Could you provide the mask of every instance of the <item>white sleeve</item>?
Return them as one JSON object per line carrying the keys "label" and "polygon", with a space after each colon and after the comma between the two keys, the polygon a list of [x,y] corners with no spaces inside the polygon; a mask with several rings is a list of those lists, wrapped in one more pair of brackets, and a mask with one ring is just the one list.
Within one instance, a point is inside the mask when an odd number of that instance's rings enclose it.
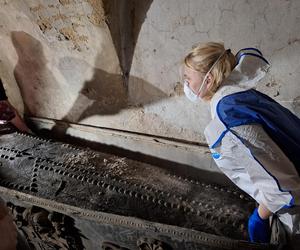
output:
{"label": "white sleeve", "polygon": [[[294,197],[299,197],[300,185],[300,179],[293,165],[266,133],[260,125],[249,125],[239,126],[233,129],[225,131],[220,131],[221,125],[213,125],[219,123],[218,118],[207,127],[205,131],[206,137],[210,146],[215,145],[211,150],[216,163],[219,167],[234,183],[251,196],[260,204],[264,204],[271,212],[276,212],[283,207],[291,205],[294,201],[299,203],[299,199]],[[223,135],[218,139],[219,143],[215,143],[216,139],[219,135]]]}

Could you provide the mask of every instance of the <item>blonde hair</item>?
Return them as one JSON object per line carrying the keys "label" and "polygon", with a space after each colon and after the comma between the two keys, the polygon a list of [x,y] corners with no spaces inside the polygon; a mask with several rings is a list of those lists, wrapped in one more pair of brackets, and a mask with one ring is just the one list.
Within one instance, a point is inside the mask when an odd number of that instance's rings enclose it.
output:
{"label": "blonde hair", "polygon": [[[192,48],[192,49],[187,55],[184,59],[184,65],[192,69],[201,73],[206,74],[210,69],[213,65],[213,67],[210,73],[211,73],[213,77],[213,82],[205,95],[202,99],[210,100],[221,84],[225,78],[227,78],[235,66],[236,62],[235,56],[233,55],[229,49],[225,51],[224,44],[220,43],[212,42],[207,42],[209,43],[200,44]],[[219,61],[216,63],[217,59]]]}

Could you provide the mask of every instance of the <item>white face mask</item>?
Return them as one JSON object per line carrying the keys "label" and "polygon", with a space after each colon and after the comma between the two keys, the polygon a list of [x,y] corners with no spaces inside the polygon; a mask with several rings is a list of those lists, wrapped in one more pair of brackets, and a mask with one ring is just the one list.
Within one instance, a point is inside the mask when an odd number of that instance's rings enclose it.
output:
{"label": "white face mask", "polygon": [[189,86],[189,84],[187,80],[184,80],[184,92],[187,98],[191,101],[195,103],[199,100],[199,95],[203,87],[209,73],[210,73],[211,69],[206,73],[206,74],[197,93],[197,95]]}
{"label": "white face mask", "polygon": [[190,101],[194,102],[194,103],[198,101],[198,95],[194,93],[192,89],[189,86],[189,84],[187,80],[184,80],[184,92],[186,96]]}
{"label": "white face mask", "polygon": [[225,53],[225,52],[229,50],[225,50],[217,59],[210,69],[209,70],[204,77],[202,82],[197,93],[194,92],[189,86],[189,84],[187,80],[184,80],[184,92],[187,98],[191,101],[195,103],[196,102],[199,100],[199,95],[204,85],[209,74],[214,67],[220,59]]}

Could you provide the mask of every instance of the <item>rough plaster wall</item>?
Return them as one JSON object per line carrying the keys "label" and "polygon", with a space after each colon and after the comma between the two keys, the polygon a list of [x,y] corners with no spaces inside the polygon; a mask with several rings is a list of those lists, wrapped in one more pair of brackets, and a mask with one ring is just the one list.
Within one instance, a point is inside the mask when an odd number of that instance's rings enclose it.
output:
{"label": "rough plaster wall", "polygon": [[203,141],[203,131],[208,121],[209,117],[207,105],[203,103],[194,106],[184,98],[175,94],[178,86],[178,64],[180,59],[195,43],[209,41],[223,41],[226,47],[236,52],[239,48],[252,46],[260,48],[271,63],[272,67],[266,79],[259,83],[258,89],[262,90],[295,112],[300,116],[299,100],[300,90],[299,86],[300,68],[300,1],[296,0],[286,1],[278,0],[258,1],[260,0],[248,1],[235,0],[225,1],[201,1],[197,0],[181,1],[172,1],[156,0],[152,5],[148,13],[147,20],[144,24],[138,40],[131,72],[135,76],[140,77],[160,87],[170,98],[162,100],[159,104],[149,105],[143,110],[145,119],[144,126],[150,121],[155,123],[159,131],[171,132],[172,136],[184,137],[190,140]]}
{"label": "rough plaster wall", "polygon": [[104,0],[103,2],[94,0],[0,0],[0,72],[12,101],[22,110],[22,106],[18,100],[23,96],[26,112],[32,115],[72,121],[87,124],[115,128],[200,142],[204,142],[203,130],[210,118],[208,105],[203,102],[195,105],[185,99],[179,81],[178,67],[183,56],[195,43],[209,41],[224,41],[225,45],[235,51],[242,47],[254,46],[260,48],[272,66],[267,78],[259,84],[259,88],[295,112],[300,116],[300,90],[299,86],[300,68],[300,1],[296,0],[251,0],[214,0],[210,1],[202,0],[149,0],[145,1],[129,0]]}
{"label": "rough plaster wall", "polygon": [[[25,103],[25,111],[32,115],[62,119],[74,108],[78,112],[72,111],[72,119],[77,120],[86,108],[92,105],[94,101],[89,95],[104,95],[104,91],[95,92],[92,88],[85,87],[87,85],[97,85],[96,78],[106,83],[99,86],[100,90],[107,88],[114,90],[116,94],[122,93],[123,89],[120,79],[120,68],[117,56],[110,34],[104,21],[104,14],[101,2],[89,0],[77,1],[48,0],[40,1],[33,0],[17,1],[1,1],[0,15],[1,31],[1,70],[4,71],[2,76],[9,93],[11,89],[19,89]],[[108,80],[112,82],[108,87]],[[109,97],[103,101],[110,101]]]}

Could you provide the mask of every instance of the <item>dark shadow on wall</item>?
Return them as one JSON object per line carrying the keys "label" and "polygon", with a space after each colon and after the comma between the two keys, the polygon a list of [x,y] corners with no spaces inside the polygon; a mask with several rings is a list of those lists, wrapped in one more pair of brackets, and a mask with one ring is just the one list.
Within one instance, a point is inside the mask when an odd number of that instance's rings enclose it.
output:
{"label": "dark shadow on wall", "polygon": [[103,6],[105,13],[106,18],[106,22],[110,30],[111,35],[117,52],[123,74],[123,79],[126,87],[128,85],[128,81],[134,53],[137,41],[142,25],[146,19],[147,13],[153,1],[154,0],[103,0]]}
{"label": "dark shadow on wall", "polygon": [[[109,115],[116,114],[122,110],[133,108],[156,102],[168,97],[169,96],[148,82],[136,77],[130,77],[130,88],[126,88],[123,83],[121,75],[109,73],[99,68],[93,68],[94,73],[92,79],[83,84],[77,98],[72,107],[61,120],[77,123],[88,117],[96,115]],[[47,114],[40,114],[39,109],[43,103],[43,101],[47,101],[53,109],[63,108],[59,103],[62,94],[57,92],[48,92],[48,89],[56,89],[56,91],[69,91],[61,89],[55,78],[46,66],[47,62],[43,52],[42,45],[38,40],[24,32],[16,31],[11,34],[12,41],[18,55],[19,59],[14,71],[14,75],[24,101],[26,115],[41,116],[43,117],[56,118],[47,116]],[[89,70],[92,65],[88,65],[85,61],[75,58],[68,58],[67,62]],[[72,74],[74,69],[65,73],[60,64],[60,69],[62,74]],[[95,63],[105,60],[99,54]],[[72,88],[72,77],[67,82],[71,85],[67,88]],[[58,93],[54,96],[51,96],[52,93]],[[80,73],[85,74],[85,72]]]}
{"label": "dark shadow on wall", "polygon": [[[122,76],[119,74],[112,74],[98,68],[94,68],[94,73],[92,79],[84,83],[73,106],[68,113],[62,120],[73,122],[79,122],[88,117],[95,115],[109,115],[116,114],[122,110],[153,103],[168,97],[166,94],[159,89],[148,82],[136,77],[130,77],[130,87],[128,90],[122,83]],[[91,66],[84,61],[76,58],[69,58],[66,60],[74,65],[82,65],[82,67],[87,69]],[[96,62],[104,59],[99,55],[96,60]],[[62,70],[61,74],[66,74]],[[60,64],[59,69],[63,68]],[[85,74],[85,71],[80,73]]]}
{"label": "dark shadow on wall", "polygon": [[40,74],[44,69],[46,62],[43,52],[42,46],[40,42],[30,35],[22,31],[13,31],[11,34],[11,39],[14,46],[16,50],[18,57],[18,61],[14,70],[14,76],[20,90],[24,103],[24,112],[29,115],[36,113],[35,109],[38,105],[35,94],[38,87],[37,86],[40,82]]}
{"label": "dark shadow on wall", "polygon": [[[64,121],[78,123],[84,119],[96,115],[111,115],[119,113],[121,110],[134,108],[159,101],[168,97],[168,95],[163,92],[158,88],[152,85],[148,82],[136,77],[130,77],[130,88],[128,89],[124,86],[121,74],[112,74],[98,68],[94,68],[94,73],[92,79],[84,83],[79,93],[77,98],[69,112],[61,119]],[[85,61],[75,58],[67,58],[68,62],[74,65],[82,65],[82,68],[89,69],[90,66]],[[99,55],[96,60],[96,63],[104,59]],[[68,74],[62,71],[61,74]],[[63,68],[60,64],[59,69]],[[53,131],[55,131],[56,127],[55,126]]]}
{"label": "dark shadow on wall", "polygon": [[59,86],[56,82],[55,78],[52,73],[47,67],[47,61],[44,54],[42,43],[27,33],[22,31],[12,31],[11,36],[12,42],[16,50],[18,57],[18,61],[14,70],[14,76],[19,88],[24,104],[24,112],[28,115],[39,115],[39,111],[44,104],[50,102],[52,97],[59,92]]}

